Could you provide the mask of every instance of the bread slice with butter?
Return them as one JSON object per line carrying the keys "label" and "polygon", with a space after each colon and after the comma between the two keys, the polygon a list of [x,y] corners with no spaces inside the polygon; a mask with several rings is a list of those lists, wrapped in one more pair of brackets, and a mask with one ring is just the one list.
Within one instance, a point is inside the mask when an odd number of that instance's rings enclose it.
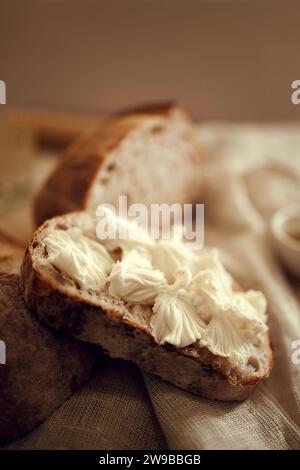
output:
{"label": "bread slice with butter", "polygon": [[10,238],[0,233],[0,352],[0,444],[4,444],[20,437],[31,430],[44,420],[57,408],[90,376],[95,360],[95,352],[92,346],[54,331],[39,322],[27,307],[23,298],[19,272],[24,250]]}
{"label": "bread slice with butter", "polygon": [[164,246],[163,242],[148,240],[132,240],[127,244],[118,240],[108,240],[100,242],[96,235],[97,220],[86,212],[78,212],[54,218],[44,223],[36,232],[27,249],[21,268],[24,294],[27,304],[43,322],[56,329],[99,346],[111,356],[133,361],[145,371],[157,375],[183,389],[206,398],[230,401],[241,401],[247,398],[259,383],[268,376],[272,368],[273,356],[266,319],[266,304],[263,294],[252,291],[245,293],[233,289],[233,281],[220,262],[215,252],[197,254],[189,252],[178,242]]}
{"label": "bread slice with butter", "polygon": [[34,210],[37,227],[48,218],[72,211],[96,208],[101,202],[117,205],[119,195],[127,196],[128,204],[139,203],[177,203],[181,204],[198,201],[202,185],[202,167],[203,157],[194,125],[182,109],[172,103],[162,103],[129,110],[115,115],[101,123],[98,128],[92,129],[81,136],[68,148],[56,167],[36,197]]}

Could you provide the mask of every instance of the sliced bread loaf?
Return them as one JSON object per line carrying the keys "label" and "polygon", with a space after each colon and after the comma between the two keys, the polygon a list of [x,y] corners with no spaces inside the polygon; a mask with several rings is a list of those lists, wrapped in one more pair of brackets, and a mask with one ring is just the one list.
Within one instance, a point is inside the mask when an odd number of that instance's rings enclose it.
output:
{"label": "sliced bread loaf", "polygon": [[137,203],[181,203],[195,202],[201,194],[202,168],[202,154],[193,123],[179,107],[172,104],[162,104],[125,111],[106,120],[98,129],[93,129],[83,135],[70,146],[54,171],[50,176],[36,198],[34,211],[37,225],[54,216],[81,209],[94,209],[101,203],[118,204],[118,196],[123,195],[128,197],[128,204]]}

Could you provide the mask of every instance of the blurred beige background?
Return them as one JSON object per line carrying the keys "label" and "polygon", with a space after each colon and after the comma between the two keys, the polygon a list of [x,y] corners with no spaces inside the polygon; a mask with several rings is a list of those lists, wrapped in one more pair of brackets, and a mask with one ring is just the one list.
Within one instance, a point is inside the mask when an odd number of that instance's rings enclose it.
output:
{"label": "blurred beige background", "polygon": [[32,1],[0,0],[0,78],[7,82],[7,102],[11,105],[47,106],[56,109],[110,111],[136,102],[172,98],[176,98],[198,119],[266,119],[271,120],[300,119],[300,108],[291,104],[291,81],[300,78],[299,48],[300,40],[300,2],[289,0],[199,0],[42,0]]}

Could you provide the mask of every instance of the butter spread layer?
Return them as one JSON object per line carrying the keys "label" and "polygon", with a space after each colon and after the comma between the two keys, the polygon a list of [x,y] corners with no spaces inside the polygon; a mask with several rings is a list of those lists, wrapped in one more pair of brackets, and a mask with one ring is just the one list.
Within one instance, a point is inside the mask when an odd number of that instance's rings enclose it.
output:
{"label": "butter spread layer", "polygon": [[[79,229],[73,228],[66,230],[57,230],[43,239],[47,248],[49,262],[75,280],[83,287],[94,289],[102,288],[106,285],[110,294],[121,299],[131,306],[144,305],[151,306],[153,314],[150,319],[150,326],[152,334],[157,343],[162,344],[168,343],[180,348],[188,346],[196,342],[201,346],[206,347],[215,355],[227,358],[234,365],[248,362],[254,343],[258,344],[262,336],[267,330],[266,299],[262,293],[255,291],[241,292],[233,290],[232,279],[222,264],[217,250],[208,250],[197,253],[189,251],[182,241],[174,240],[163,240],[155,241],[137,232],[137,240],[104,240],[100,243],[85,237]],[[110,251],[120,247],[122,251],[122,259],[114,263],[106,248]]]}
{"label": "butter spread layer", "polygon": [[114,265],[108,278],[109,285],[108,289],[110,294],[121,298],[130,303],[137,304],[152,304],[158,294],[161,287],[167,283],[164,274],[159,270],[154,268],[149,258],[136,250],[131,250],[128,254],[124,256],[122,261],[118,262]]}
{"label": "butter spread layer", "polygon": [[56,230],[46,236],[43,240],[47,249],[48,255],[47,261],[79,284],[82,288],[91,289],[100,289],[104,287],[106,283],[107,277],[111,269],[113,261],[106,249],[98,242],[84,236],[78,228],[74,227],[66,230]]}
{"label": "butter spread layer", "polygon": [[158,240],[152,250],[153,262],[157,268],[161,270],[165,275],[169,282],[174,282],[174,274],[177,269],[183,266],[188,267],[193,275],[197,273],[199,269],[199,260],[197,256],[191,251],[179,240],[174,240]]}
{"label": "butter spread layer", "polygon": [[173,285],[166,285],[161,287],[160,291],[155,300],[153,311],[154,314],[150,320],[150,324],[152,328],[152,333],[156,341],[160,344],[169,343],[180,347],[184,347],[189,345],[201,338],[206,325],[197,314],[193,304],[192,298],[188,293],[187,289],[191,281],[191,271],[187,268],[177,268],[175,275],[175,281]]}

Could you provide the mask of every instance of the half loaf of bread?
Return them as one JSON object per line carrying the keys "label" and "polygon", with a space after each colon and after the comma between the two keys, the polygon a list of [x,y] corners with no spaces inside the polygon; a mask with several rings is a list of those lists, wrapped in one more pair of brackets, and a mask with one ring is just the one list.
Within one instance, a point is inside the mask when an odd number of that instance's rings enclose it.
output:
{"label": "half loaf of bread", "polygon": [[69,147],[37,196],[34,209],[37,227],[48,218],[72,211],[84,209],[94,209],[101,203],[118,204],[119,195],[127,196],[128,205],[134,203],[165,203],[169,204],[176,203],[183,204],[197,201],[201,195],[202,181],[202,154],[194,124],[178,106],[169,103],[143,107],[121,113],[106,120],[96,129],[92,129],[81,136]]}

